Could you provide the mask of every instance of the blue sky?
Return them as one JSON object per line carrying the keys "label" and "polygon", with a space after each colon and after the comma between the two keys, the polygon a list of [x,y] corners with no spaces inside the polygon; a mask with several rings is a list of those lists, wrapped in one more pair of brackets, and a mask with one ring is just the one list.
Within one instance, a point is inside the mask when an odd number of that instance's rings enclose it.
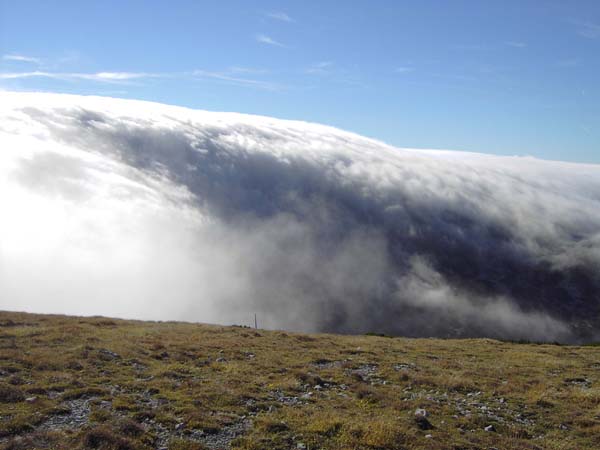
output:
{"label": "blue sky", "polygon": [[210,110],[235,111],[326,123],[405,147],[450,149],[600,163],[600,1],[499,0],[495,1],[264,1],[58,1],[0,0],[0,89],[52,91],[144,99]]}

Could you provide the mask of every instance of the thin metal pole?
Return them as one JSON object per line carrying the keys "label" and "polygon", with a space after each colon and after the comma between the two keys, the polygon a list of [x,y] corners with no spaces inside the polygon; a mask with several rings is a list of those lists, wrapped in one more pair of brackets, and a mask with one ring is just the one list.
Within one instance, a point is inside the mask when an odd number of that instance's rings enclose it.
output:
{"label": "thin metal pole", "polygon": [[257,329],[257,317],[256,312],[254,315],[255,329]]}

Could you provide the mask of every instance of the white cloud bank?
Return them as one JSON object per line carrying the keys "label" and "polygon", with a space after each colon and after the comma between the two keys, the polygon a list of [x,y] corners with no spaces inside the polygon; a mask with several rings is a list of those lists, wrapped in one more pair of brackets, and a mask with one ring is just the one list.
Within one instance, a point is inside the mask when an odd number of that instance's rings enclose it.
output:
{"label": "white cloud bank", "polygon": [[419,336],[480,336],[543,340],[589,340],[597,338],[600,289],[600,166],[451,152],[398,149],[361,136],[320,125],[230,113],[214,113],[136,101],[51,94],[0,92],[0,309],[248,324],[256,311],[264,326],[313,331],[365,332],[374,331]]}

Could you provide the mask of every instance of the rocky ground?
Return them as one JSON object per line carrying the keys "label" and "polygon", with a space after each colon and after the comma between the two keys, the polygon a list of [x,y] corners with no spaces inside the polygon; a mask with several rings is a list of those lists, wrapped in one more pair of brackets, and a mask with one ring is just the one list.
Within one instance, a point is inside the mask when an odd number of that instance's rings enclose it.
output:
{"label": "rocky ground", "polygon": [[449,340],[393,338],[378,336],[309,335],[234,327],[40,315],[0,312],[0,447],[8,449],[52,448],[145,449],[581,449],[600,449],[600,347],[509,343],[490,340]]}

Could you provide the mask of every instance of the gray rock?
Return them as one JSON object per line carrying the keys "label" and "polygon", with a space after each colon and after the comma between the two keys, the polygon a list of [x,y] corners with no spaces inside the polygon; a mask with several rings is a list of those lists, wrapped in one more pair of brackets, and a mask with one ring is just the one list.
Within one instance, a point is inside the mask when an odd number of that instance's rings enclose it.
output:
{"label": "gray rock", "polygon": [[417,408],[414,413],[415,417],[422,417],[424,418],[428,416],[428,412],[424,409],[420,408]]}
{"label": "gray rock", "polygon": [[119,359],[121,358],[120,355],[115,352],[112,351],[107,349],[99,349],[98,352],[100,355],[104,357],[104,359],[111,359],[109,360],[115,359]]}
{"label": "gray rock", "polygon": [[427,420],[428,413],[425,409],[419,408],[418,407],[415,411],[414,415],[415,417],[415,421],[418,427],[422,430],[430,430],[434,428],[434,426],[430,423],[428,419]]}

